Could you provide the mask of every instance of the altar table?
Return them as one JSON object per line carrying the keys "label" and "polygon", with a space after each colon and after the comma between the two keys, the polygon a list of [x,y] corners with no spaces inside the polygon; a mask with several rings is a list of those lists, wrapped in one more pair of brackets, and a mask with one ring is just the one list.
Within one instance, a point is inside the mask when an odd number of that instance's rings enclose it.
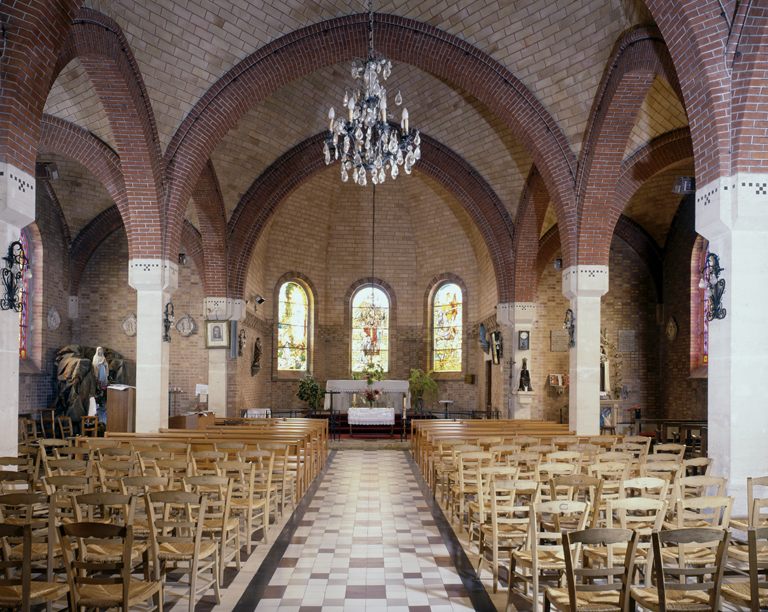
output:
{"label": "altar table", "polygon": [[350,428],[350,437],[353,437],[353,426],[390,426],[390,436],[393,436],[393,429],[395,421],[395,408],[349,408],[348,417],[348,421]]}
{"label": "altar table", "polygon": [[[362,394],[368,390],[367,380],[328,380],[326,384],[326,390],[333,393],[333,407],[335,411],[345,413],[349,411],[352,394]],[[410,407],[409,381],[393,380],[385,380],[383,381],[374,381],[370,389],[378,389],[385,397],[389,408],[394,408],[397,413],[402,413],[403,401]],[[332,395],[329,393],[325,395],[324,410],[329,411],[331,407],[331,399]]]}

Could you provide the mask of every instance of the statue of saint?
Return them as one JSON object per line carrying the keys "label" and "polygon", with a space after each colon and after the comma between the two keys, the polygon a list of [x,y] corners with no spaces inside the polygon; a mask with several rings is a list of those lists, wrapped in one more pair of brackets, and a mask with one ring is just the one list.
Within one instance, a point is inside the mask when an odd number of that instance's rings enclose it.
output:
{"label": "statue of saint", "polygon": [[527,358],[523,358],[521,372],[520,377],[520,381],[518,390],[523,391],[532,391],[531,383],[530,374],[527,368]]}
{"label": "statue of saint", "polygon": [[254,350],[253,359],[251,367],[251,376],[253,376],[260,371],[260,360],[262,351],[260,342],[260,338],[257,338],[254,344]]}
{"label": "statue of saint", "polygon": [[97,348],[92,361],[93,365],[94,373],[99,385],[104,389],[108,383],[109,367],[105,358],[103,348],[99,346]]}

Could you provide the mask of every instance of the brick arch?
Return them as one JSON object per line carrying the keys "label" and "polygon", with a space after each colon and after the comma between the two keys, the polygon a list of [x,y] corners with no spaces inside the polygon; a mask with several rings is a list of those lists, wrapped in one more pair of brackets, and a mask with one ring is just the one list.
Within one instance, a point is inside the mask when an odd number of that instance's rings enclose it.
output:
{"label": "brick arch", "polygon": [[[765,160],[765,143],[768,133],[765,124],[765,118],[768,114],[768,105],[765,94],[764,85],[768,76],[768,63],[765,58],[768,51],[768,14],[765,9],[752,6],[748,15],[743,14],[736,17],[729,47],[728,64],[732,66],[732,144],[733,171],[767,173],[768,169],[768,160]],[[739,5],[739,13],[746,12],[746,2]]]}
{"label": "brick arch", "polygon": [[162,160],[155,121],[148,95],[136,62],[126,39],[119,26],[106,16],[91,9],[83,8],[74,22],[57,62],[53,81],[68,63],[77,58],[81,61],[106,111],[119,153],[122,172],[124,177],[128,206],[142,222],[141,234],[128,234],[132,258],[160,258],[163,254],[163,238],[166,233],[175,234],[174,245],[178,246],[182,224],[181,219],[176,219],[176,226],[164,218],[164,207]]}
{"label": "brick arch", "polygon": [[[469,311],[468,304],[469,296],[466,285],[461,277],[451,272],[444,272],[433,277],[429,282],[425,290],[423,302],[424,306],[423,315],[424,345],[427,349],[426,360],[427,365],[425,371],[432,370],[434,363],[434,346],[433,341],[434,337],[433,328],[434,320],[432,315],[433,311],[432,307],[435,294],[443,285],[450,283],[456,284],[462,291],[462,369],[460,373],[452,372],[438,373],[438,380],[441,376],[450,375],[461,376],[461,372],[466,371],[469,360],[469,324]],[[420,359],[421,364],[425,361]]]}
{"label": "brick arch", "polygon": [[657,75],[663,76],[680,96],[679,86],[670,55],[658,31],[653,28],[642,28],[632,32],[621,40],[605,74],[587,127],[577,183],[578,203],[578,226],[576,260],[569,243],[570,236],[562,236],[565,265],[569,266],[575,263],[591,265],[607,265],[614,226],[622,210],[615,207],[614,195],[626,144],[633,128],[635,118]]}
{"label": "brick arch", "polygon": [[[618,237],[628,244],[642,260],[654,283],[658,302],[663,304],[663,252],[654,239],[639,224],[622,214],[617,222],[612,235]],[[536,264],[536,281],[537,285],[547,265],[561,248],[558,226],[554,225],[541,239]]]}
{"label": "brick arch", "polygon": [[[234,297],[242,297],[251,254],[261,232],[282,201],[296,188],[315,174],[328,168],[322,156],[324,134],[320,133],[295,146],[278,159],[257,178],[243,197],[229,220],[228,227],[230,294]],[[499,301],[508,301],[514,283],[514,271],[512,255],[514,228],[511,218],[491,187],[469,163],[448,148],[425,134],[422,134],[422,157],[415,167],[441,184],[461,202],[483,237],[494,267]]]}
{"label": "brick arch", "polygon": [[0,91],[0,160],[35,176],[35,157],[40,128],[40,122],[52,80],[57,56],[81,2],[73,0],[23,0],[16,2],[0,2],[0,20],[3,25],[2,87]]}
{"label": "brick arch", "polygon": [[720,176],[726,177],[731,175],[730,97],[730,78],[724,66],[724,59],[729,32],[726,22],[715,8],[704,10],[701,6],[688,0],[646,0],[646,5],[663,36],[675,66],[689,119],[694,150],[697,184],[703,187]]}
{"label": "brick arch", "polygon": [[123,225],[123,221],[117,206],[113,205],[96,216],[79,232],[71,244],[70,251],[70,296],[78,295],[80,282],[88,261],[93,253],[104,240]]}
{"label": "brick arch", "polygon": [[211,295],[208,293],[207,274],[205,263],[203,241],[199,231],[185,218],[182,230],[181,245],[184,253],[193,260],[202,284],[203,285],[204,295]]}
{"label": "brick arch", "polygon": [[203,255],[206,269],[222,271],[221,273],[209,275],[209,281],[206,285],[206,296],[227,296],[228,292],[227,273],[228,269],[227,260],[226,216],[223,199],[216,174],[211,160],[207,161],[195,186],[192,196],[195,203],[203,246]]}
{"label": "brick arch", "polygon": [[536,266],[542,225],[545,217],[550,199],[546,186],[536,167],[532,166],[530,170],[518,209],[514,248],[514,298],[509,301],[532,302],[536,300],[538,277],[536,273]]}
{"label": "brick arch", "polygon": [[85,129],[69,121],[48,115],[44,115],[41,124],[40,136],[37,148],[38,153],[52,153],[68,157],[85,167],[97,177],[107,190],[120,212],[129,240],[129,256],[135,258],[134,243],[131,239],[133,230],[120,160],[117,154],[108,146]]}
{"label": "brick arch", "polygon": [[622,211],[636,191],[647,181],[657,174],[672,166],[693,158],[694,154],[689,128],[683,128],[663,135],[644,146],[622,162],[619,172],[619,176],[614,195],[613,209]]}
{"label": "brick arch", "polygon": [[[244,114],[258,102],[289,82],[322,68],[365,55],[368,45],[367,27],[368,15],[358,14],[330,20],[294,31],[265,45],[232,68],[206,92],[180,125],[165,152],[166,174],[169,183],[168,212],[172,219],[181,217],[198,174],[220,141]],[[572,202],[576,163],[570,147],[560,128],[543,105],[513,74],[492,58],[465,41],[433,26],[393,15],[374,14],[374,27],[379,51],[393,60],[410,64],[432,73],[463,88],[481,101],[504,122],[519,139],[540,169],[558,210]],[[562,214],[565,223],[571,222]]]}
{"label": "brick arch", "polygon": [[60,202],[49,180],[47,179],[38,179],[45,189],[47,194],[50,199],[52,204],[55,209],[61,225],[63,234],[67,248],[69,248],[71,244],[71,236],[67,221]]}

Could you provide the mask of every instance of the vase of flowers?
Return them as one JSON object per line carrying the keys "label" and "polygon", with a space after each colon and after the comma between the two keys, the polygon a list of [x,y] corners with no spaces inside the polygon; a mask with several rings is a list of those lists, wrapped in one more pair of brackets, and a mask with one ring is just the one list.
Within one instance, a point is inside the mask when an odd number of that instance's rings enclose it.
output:
{"label": "vase of flowers", "polygon": [[370,388],[364,393],[364,399],[368,404],[369,408],[372,408],[374,403],[379,397],[380,393],[379,389],[372,388],[368,387]]}

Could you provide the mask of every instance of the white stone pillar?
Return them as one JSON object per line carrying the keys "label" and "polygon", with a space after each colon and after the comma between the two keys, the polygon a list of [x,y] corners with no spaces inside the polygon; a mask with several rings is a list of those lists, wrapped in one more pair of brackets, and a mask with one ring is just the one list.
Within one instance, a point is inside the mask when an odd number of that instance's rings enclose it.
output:
{"label": "white stone pillar", "polygon": [[[541,389],[531,392],[519,391],[517,383],[523,359],[527,359],[527,365],[529,372],[532,367],[530,336],[536,316],[536,303],[530,302],[517,302],[497,305],[497,321],[508,330],[505,342],[505,356],[514,362],[511,382],[505,407],[508,411],[506,418],[531,419],[531,408],[536,392],[541,393]],[[521,349],[518,340],[519,332],[528,332],[528,349]]]}
{"label": "white stone pillar", "polygon": [[130,259],[129,264],[129,283],[137,292],[137,314],[136,357],[137,366],[136,395],[136,432],[156,432],[161,428],[168,428],[169,394],[170,344],[163,341],[164,329],[163,322],[166,305],[171,299],[171,295],[178,287],[178,263],[169,260],[149,259]]}
{"label": "white stone pillar", "polygon": [[711,321],[709,325],[708,392],[708,428],[709,456],[714,459],[713,474],[729,478],[728,494],[735,497],[734,516],[747,516],[746,478],[768,473],[768,455],[765,451],[765,442],[768,431],[768,412],[764,404],[766,374],[768,370],[768,328],[765,324],[764,310],[768,300],[768,270],[764,264],[768,250],[768,175],[737,174],[729,178],[717,180],[696,191],[696,230],[709,240],[710,253],[718,254],[722,270],[720,277],[726,283],[723,298],[726,315],[724,319]]}
{"label": "white stone pillar", "polygon": [[[12,310],[0,310],[0,389],[2,389],[2,400],[0,410],[4,427],[0,428],[0,455],[5,456],[16,456],[18,447],[17,427],[19,411],[19,313]],[[12,242],[19,240],[20,230],[35,220],[35,191],[36,185],[34,177],[5,163],[0,163],[0,257],[5,257]],[[0,285],[2,292],[0,298],[5,297],[4,286]],[[5,268],[5,262],[0,259],[0,268]]]}
{"label": "white stone pillar", "polygon": [[[208,349],[208,356],[209,371],[208,378],[209,393],[208,398],[208,408],[218,417],[227,417],[228,395],[228,366],[230,349]],[[222,297],[209,297],[204,299],[204,312],[208,320],[217,320],[240,321],[245,319],[246,311],[245,300]],[[236,343],[237,339],[233,337],[231,340]]]}
{"label": "white stone pillar", "polygon": [[609,279],[607,266],[578,265],[567,268],[563,273],[562,292],[569,299],[575,322],[575,347],[569,348],[569,428],[582,436],[599,434],[599,401],[601,297],[608,291]]}

